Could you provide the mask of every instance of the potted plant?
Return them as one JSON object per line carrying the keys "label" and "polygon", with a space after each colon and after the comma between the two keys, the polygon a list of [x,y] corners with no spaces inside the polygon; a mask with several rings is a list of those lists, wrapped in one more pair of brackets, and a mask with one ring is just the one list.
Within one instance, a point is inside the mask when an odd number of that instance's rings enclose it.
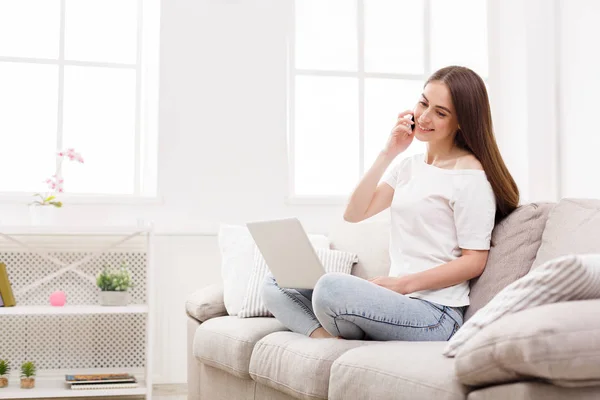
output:
{"label": "potted plant", "polygon": [[0,388],[3,388],[8,386],[8,375],[10,371],[10,365],[8,361],[6,360],[0,359]]}
{"label": "potted plant", "polygon": [[55,223],[57,209],[62,207],[63,203],[56,198],[64,192],[64,180],[62,177],[62,163],[64,159],[81,163],[85,162],[80,153],[76,153],[74,149],[70,148],[56,153],[57,159],[57,166],[55,174],[51,177],[45,180],[44,183],[47,184],[49,191],[43,194],[39,193],[34,193],[34,199],[29,205],[31,222],[35,225],[48,225]]}
{"label": "potted plant", "polygon": [[115,271],[110,270],[108,266],[105,266],[103,270],[98,274],[96,282],[101,291],[100,294],[100,304],[104,306],[124,306],[130,303],[130,294],[127,290],[132,287],[131,278],[126,263],[122,261],[120,268]]}
{"label": "potted plant", "polygon": [[24,362],[21,366],[21,388],[26,389],[30,389],[34,388],[35,384],[36,367],[34,363],[30,361]]}

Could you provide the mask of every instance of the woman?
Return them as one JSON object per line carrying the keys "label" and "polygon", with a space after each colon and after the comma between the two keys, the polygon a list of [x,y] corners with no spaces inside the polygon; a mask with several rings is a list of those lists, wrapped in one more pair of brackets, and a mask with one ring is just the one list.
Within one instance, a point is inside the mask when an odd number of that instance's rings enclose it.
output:
{"label": "woman", "polygon": [[[481,78],[469,68],[450,66],[435,72],[427,81],[420,99],[414,109],[401,112],[384,148],[352,194],[344,215],[345,221],[360,222],[391,207],[390,257],[391,265],[389,276],[365,280],[350,275],[326,274],[318,282],[314,291],[279,288],[271,276],[265,283],[262,293],[264,302],[273,315],[291,330],[317,338],[337,337],[347,339],[429,341],[444,341],[450,339],[463,323],[463,311],[469,304],[469,280],[480,276],[486,265],[493,226],[518,207],[519,198],[518,189],[503,161],[494,138],[490,108],[486,88]],[[426,143],[427,153],[403,159],[384,174],[395,158],[407,149],[415,138]]]}

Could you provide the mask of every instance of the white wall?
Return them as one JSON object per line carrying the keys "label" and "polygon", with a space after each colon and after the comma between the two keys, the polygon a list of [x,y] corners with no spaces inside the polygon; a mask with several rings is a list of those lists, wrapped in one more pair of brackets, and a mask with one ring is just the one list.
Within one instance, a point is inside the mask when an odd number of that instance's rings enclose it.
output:
{"label": "white wall", "polygon": [[157,383],[181,383],[186,382],[186,347],[187,339],[185,305],[185,300],[188,294],[200,288],[220,281],[220,272],[219,268],[220,258],[216,238],[212,235],[174,235],[160,236],[156,237],[156,264],[157,268],[156,283],[156,308],[154,374]]}
{"label": "white wall", "polygon": [[313,229],[324,229],[331,217],[339,213],[339,208],[321,207],[292,207],[285,204],[287,189],[286,118],[286,37],[291,9],[291,1],[272,0],[250,1],[203,1],[197,2],[176,0],[163,3],[161,85],[161,189],[167,197],[167,209],[177,220],[177,229],[194,224],[203,230],[214,231],[219,221],[242,222],[248,220],[300,214]]}

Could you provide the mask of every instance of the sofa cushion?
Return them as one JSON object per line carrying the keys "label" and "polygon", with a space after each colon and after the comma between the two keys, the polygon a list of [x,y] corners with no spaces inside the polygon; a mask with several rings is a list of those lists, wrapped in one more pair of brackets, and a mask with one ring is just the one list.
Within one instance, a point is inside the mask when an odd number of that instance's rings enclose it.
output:
{"label": "sofa cushion", "polygon": [[300,399],[326,399],[328,394],[330,370],[333,362],[341,355],[349,350],[372,342],[331,339],[314,339],[292,332],[278,332],[267,336],[256,344],[250,363],[250,376],[256,381],[262,384],[276,389]]}
{"label": "sofa cushion", "polygon": [[468,389],[459,383],[454,373],[454,360],[443,356],[442,351],[446,342],[398,342],[381,343],[350,350],[336,360],[331,369],[329,398],[335,400],[351,399],[355,400],[382,399],[409,400],[464,400]]}
{"label": "sofa cushion", "polygon": [[371,220],[358,223],[349,223],[344,221],[340,221],[334,225],[330,231],[331,248],[357,254],[359,260],[352,270],[352,274],[364,278],[368,278],[378,276],[388,276],[390,266],[389,249],[389,236],[390,224],[388,215],[387,220]]}
{"label": "sofa cushion", "polygon": [[564,255],[573,254],[600,253],[600,207],[600,199],[562,199],[550,214],[542,238],[542,242],[532,267],[534,269],[551,259]]}
{"label": "sofa cushion", "polygon": [[600,255],[589,254],[587,255],[569,255],[550,260],[524,277],[504,288],[497,296],[461,327],[449,341],[443,354],[449,357],[453,357],[475,336],[483,329],[504,316],[543,305],[571,300],[583,300],[600,298]]}
{"label": "sofa cushion", "polygon": [[559,387],[543,382],[518,382],[520,383],[506,384],[488,387],[470,392],[466,400],[503,400],[507,399],[512,400],[596,400],[600,399],[600,387],[572,388]]}
{"label": "sofa cushion", "polygon": [[273,318],[263,318],[241,319],[236,316],[225,316],[211,319],[200,325],[196,331],[194,338],[193,347],[194,356],[200,361],[206,364],[223,370],[238,377],[248,379],[250,378],[249,371],[250,358],[255,344],[261,339],[270,333],[287,330],[280,322]]}
{"label": "sofa cushion", "polygon": [[471,339],[459,352],[456,357],[456,373],[460,382],[467,385],[478,386],[494,384],[526,379],[539,378],[550,381],[559,386],[575,386],[600,385],[600,300],[586,300],[551,304],[530,309],[501,318],[484,329]]}
{"label": "sofa cushion", "polygon": [[186,312],[192,317],[201,322],[207,321],[209,319],[221,316],[227,315],[223,299],[223,286],[220,284],[213,284],[198,290],[191,294],[186,300]]}
{"label": "sofa cushion", "polygon": [[541,243],[541,239],[549,212],[556,205],[553,203],[531,203],[518,208],[494,228],[492,235],[492,242],[486,267],[482,275],[471,281],[469,298],[471,302],[465,314],[465,322],[477,311],[487,304],[491,299],[505,287],[527,274],[532,266]]}

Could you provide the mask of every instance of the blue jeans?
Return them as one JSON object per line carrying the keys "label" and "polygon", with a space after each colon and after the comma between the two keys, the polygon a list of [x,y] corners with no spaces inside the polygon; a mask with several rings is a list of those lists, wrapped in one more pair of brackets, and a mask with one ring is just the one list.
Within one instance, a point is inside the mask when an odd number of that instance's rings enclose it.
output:
{"label": "blue jeans", "polygon": [[336,273],[329,273],[320,278],[314,290],[288,289],[279,287],[272,275],[267,276],[262,288],[262,298],[267,308],[279,321],[292,331],[309,336],[316,328],[323,327],[329,334],[347,339],[387,341],[391,340],[414,341],[447,341],[462,326],[464,307],[448,307],[420,299],[411,298],[382,287],[363,279],[351,275]]}

